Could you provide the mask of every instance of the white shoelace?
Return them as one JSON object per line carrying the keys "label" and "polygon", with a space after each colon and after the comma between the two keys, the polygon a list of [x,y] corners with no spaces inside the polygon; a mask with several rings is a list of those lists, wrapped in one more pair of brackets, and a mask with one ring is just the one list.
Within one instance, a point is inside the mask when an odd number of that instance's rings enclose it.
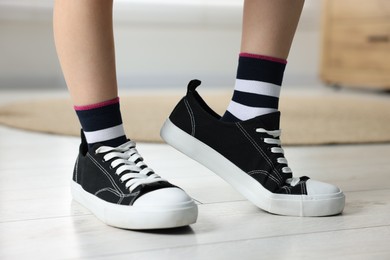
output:
{"label": "white shoelace", "polygon": [[[265,133],[275,138],[265,138],[263,139],[265,143],[278,145],[280,147],[273,147],[271,148],[271,152],[277,154],[283,154],[284,156],[284,151],[281,147],[281,142],[279,139],[275,139],[281,135],[281,130],[267,130],[262,128],[258,128],[257,127],[256,132],[261,133]],[[300,182],[300,178],[298,177],[294,177],[286,179],[286,183],[292,186],[296,185]],[[280,157],[278,158],[277,159],[277,163],[284,164],[288,165],[287,159],[284,157]],[[287,166],[282,168],[282,172],[288,174],[288,173],[292,173],[292,171],[290,167]]]}
{"label": "white shoelace", "polygon": [[103,158],[106,162],[107,161],[114,159],[111,163],[111,167],[115,168],[119,166],[116,170],[116,174],[119,175],[127,171],[127,173],[123,174],[120,179],[122,183],[125,183],[127,189],[132,192],[139,186],[143,184],[148,184],[163,181],[167,181],[159,176],[160,175],[155,174],[153,170],[146,165],[143,161],[143,159],[136,149],[136,145],[134,141],[129,141],[117,147],[100,146],[96,151],[96,153],[106,153]]}

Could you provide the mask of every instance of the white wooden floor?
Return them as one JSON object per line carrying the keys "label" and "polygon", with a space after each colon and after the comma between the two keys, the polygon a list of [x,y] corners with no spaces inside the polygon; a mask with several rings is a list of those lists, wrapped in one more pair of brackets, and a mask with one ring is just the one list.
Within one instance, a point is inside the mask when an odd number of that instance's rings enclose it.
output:
{"label": "white wooden floor", "polygon": [[139,143],[138,147],[149,165],[161,175],[185,189],[199,204],[199,218],[197,223],[189,227],[163,231],[137,232],[109,227],[99,221],[87,210],[72,200],[69,187],[74,160],[77,154],[78,138],[40,134],[0,127],[0,259],[189,259],[383,259],[390,259],[390,144],[295,147],[285,147],[287,157],[296,175],[307,175],[320,180],[337,184],[345,191],[347,198],[346,208],[342,215],[332,217],[308,218],[278,216],[269,214],[255,207],[211,172],[167,145]]}

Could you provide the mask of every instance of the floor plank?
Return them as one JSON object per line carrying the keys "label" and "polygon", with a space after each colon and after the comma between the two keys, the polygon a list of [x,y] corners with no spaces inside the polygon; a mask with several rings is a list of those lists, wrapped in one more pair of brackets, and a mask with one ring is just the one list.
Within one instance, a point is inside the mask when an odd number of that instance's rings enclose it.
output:
{"label": "floor plank", "polygon": [[[352,192],[348,194],[348,203],[344,213],[338,216],[319,218],[305,218],[278,216],[265,213],[246,201],[203,204],[199,206],[200,214],[198,222],[189,228],[177,229],[172,231],[142,232],[137,232],[112,228],[103,224],[90,214],[59,217],[49,217],[20,221],[12,221],[0,223],[0,243],[2,247],[0,254],[0,259],[22,259],[29,256],[40,259],[44,259],[59,252],[62,258],[73,258],[84,257],[95,258],[103,256],[133,256],[143,252],[153,258],[150,252],[156,251],[155,256],[162,256],[166,252],[175,252],[174,256],[180,256],[184,252],[191,256],[205,250],[218,256],[217,251],[221,251],[220,256],[227,256],[233,244],[245,253],[244,248],[250,246],[250,254],[262,254],[263,243],[274,245],[275,252],[273,256],[278,257],[277,243],[273,240],[281,240],[282,247],[290,245],[297,253],[307,245],[311,251],[305,255],[310,256],[313,252],[307,244],[314,238],[321,241],[314,245],[319,251],[322,244],[324,252],[329,246],[329,238],[323,238],[330,234],[335,238],[341,235],[349,237],[351,233],[342,233],[348,231],[361,230],[361,237],[356,237],[356,242],[360,243],[365,236],[364,232],[377,228],[381,228],[381,235],[374,239],[378,250],[384,250],[389,238],[390,220],[390,204],[388,200],[390,196],[390,190],[378,190],[380,191]],[[68,206],[74,212],[83,212],[83,207],[72,201]],[[344,254],[344,249],[339,248],[340,244],[335,244],[334,253],[324,255]],[[51,245],[44,250],[40,250],[40,245]],[[372,235],[368,234],[366,238],[370,240]],[[214,246],[219,249],[214,252]],[[266,254],[272,255],[272,250]],[[195,257],[192,259],[204,259]]]}
{"label": "floor plank", "polygon": [[[129,257],[136,259],[153,259],[154,256],[158,255],[160,259],[185,259],[189,256],[195,259],[276,259],[366,259],[380,259],[385,260],[390,258],[390,250],[388,246],[388,242],[390,238],[390,230],[388,226],[380,227],[333,231],[295,235],[280,236],[220,243],[212,243],[204,245],[179,247],[172,249],[146,251],[129,254],[120,254],[114,255],[116,259],[129,259]],[[96,257],[96,259],[108,259],[114,256],[108,256]]]}

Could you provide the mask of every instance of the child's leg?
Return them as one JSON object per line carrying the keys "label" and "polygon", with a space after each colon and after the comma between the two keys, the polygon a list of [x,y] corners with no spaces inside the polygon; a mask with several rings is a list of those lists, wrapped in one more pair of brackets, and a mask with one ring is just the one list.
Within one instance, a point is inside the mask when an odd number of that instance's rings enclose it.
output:
{"label": "child's leg", "polygon": [[246,0],[244,6],[244,12],[241,47],[241,52],[269,56],[281,59],[287,59],[287,58],[292,42],[304,3],[304,0],[271,0]]}
{"label": "child's leg", "polygon": [[286,61],[303,6],[304,0],[293,0],[289,1],[281,0],[246,0],[244,6],[244,12],[241,51],[237,73],[237,77],[234,94],[226,112],[221,120],[228,121],[238,121],[247,120],[265,114],[277,111],[280,92]]}
{"label": "child's leg", "polygon": [[189,83],[186,96],[178,104],[162,128],[162,137],[171,145],[207,167],[233,186],[239,192],[260,208],[275,214],[301,216],[322,216],[338,214],[344,209],[345,197],[342,191],[333,185],[313,180],[307,177],[294,177],[285,157],[280,138],[280,112],[273,112],[278,110],[278,99],[287,57],[303,4],[303,0],[245,0],[242,45],[234,94],[227,111],[221,121],[204,102],[196,90],[201,82],[194,80]]}
{"label": "child's leg", "polygon": [[54,33],[56,46],[58,55],[66,82],[75,105],[78,106],[93,104],[113,99],[117,97],[117,87],[115,61],[115,57],[112,22],[112,10],[113,0],[56,0],[54,11]]}
{"label": "child's leg", "polygon": [[73,100],[83,131],[90,148],[96,143],[100,143],[110,146],[117,146],[126,142],[127,140],[122,123],[117,90],[112,16],[113,0],[56,0],[54,14],[54,34],[58,54],[66,82]]}
{"label": "child's leg", "polygon": [[80,151],[74,169],[72,187],[73,198],[90,210],[102,221],[112,226],[130,229],[157,229],[184,226],[194,223],[197,217],[197,207],[193,200],[182,190],[159,176],[143,162],[143,158],[136,149],[134,142],[127,140],[123,128],[117,93],[117,89],[112,21],[112,0],[57,0],[55,5],[54,20],[55,41],[63,72],[75,106],[76,111],[83,129]]}

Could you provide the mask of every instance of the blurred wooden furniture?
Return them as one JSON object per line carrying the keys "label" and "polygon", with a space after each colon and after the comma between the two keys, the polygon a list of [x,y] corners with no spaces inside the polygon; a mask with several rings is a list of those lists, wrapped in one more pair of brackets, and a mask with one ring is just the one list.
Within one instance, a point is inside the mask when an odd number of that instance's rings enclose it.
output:
{"label": "blurred wooden furniture", "polygon": [[333,85],[339,85],[349,87],[390,89],[390,0],[323,0],[322,57],[320,75],[321,79],[328,84]]}

